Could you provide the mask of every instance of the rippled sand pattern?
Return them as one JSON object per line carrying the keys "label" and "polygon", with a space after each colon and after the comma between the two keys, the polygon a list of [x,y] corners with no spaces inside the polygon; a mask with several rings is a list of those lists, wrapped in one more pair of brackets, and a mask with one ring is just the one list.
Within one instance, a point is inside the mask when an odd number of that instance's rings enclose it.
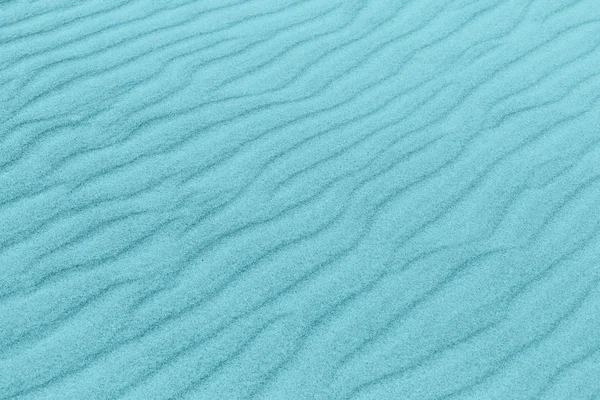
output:
{"label": "rippled sand pattern", "polygon": [[594,0],[4,0],[0,1],[0,399],[225,399],[369,399],[435,400],[600,399],[600,2]]}

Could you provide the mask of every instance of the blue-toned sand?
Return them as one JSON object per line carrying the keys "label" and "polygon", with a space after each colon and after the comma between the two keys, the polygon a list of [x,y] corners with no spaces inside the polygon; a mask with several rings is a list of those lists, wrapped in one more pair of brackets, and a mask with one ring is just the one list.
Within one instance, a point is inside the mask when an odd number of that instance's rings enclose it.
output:
{"label": "blue-toned sand", "polygon": [[86,400],[247,399],[304,400],[600,400],[600,1],[585,0],[0,0],[0,399]]}

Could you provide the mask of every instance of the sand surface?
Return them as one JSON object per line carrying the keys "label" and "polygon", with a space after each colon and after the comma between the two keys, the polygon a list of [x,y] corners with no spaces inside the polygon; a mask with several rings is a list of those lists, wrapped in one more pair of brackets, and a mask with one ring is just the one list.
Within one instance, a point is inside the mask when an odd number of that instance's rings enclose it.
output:
{"label": "sand surface", "polygon": [[600,395],[600,2],[591,0],[0,0],[0,399],[101,400],[108,399],[443,400],[594,399]]}

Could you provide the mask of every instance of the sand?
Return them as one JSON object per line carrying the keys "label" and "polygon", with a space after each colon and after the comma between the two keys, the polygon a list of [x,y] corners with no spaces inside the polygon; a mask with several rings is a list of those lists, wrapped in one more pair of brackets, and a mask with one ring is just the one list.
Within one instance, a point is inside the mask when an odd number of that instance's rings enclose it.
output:
{"label": "sand", "polygon": [[592,399],[600,395],[600,8],[598,0],[55,0],[0,0],[0,399],[283,399],[370,399],[437,400]]}

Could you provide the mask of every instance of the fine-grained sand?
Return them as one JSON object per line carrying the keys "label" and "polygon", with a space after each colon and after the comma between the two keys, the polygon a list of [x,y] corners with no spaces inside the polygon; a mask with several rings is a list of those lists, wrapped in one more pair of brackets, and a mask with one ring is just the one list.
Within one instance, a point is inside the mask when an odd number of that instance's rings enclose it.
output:
{"label": "fine-grained sand", "polygon": [[600,1],[587,0],[0,0],[0,399],[101,400],[107,399],[446,400],[595,399],[600,387]]}

